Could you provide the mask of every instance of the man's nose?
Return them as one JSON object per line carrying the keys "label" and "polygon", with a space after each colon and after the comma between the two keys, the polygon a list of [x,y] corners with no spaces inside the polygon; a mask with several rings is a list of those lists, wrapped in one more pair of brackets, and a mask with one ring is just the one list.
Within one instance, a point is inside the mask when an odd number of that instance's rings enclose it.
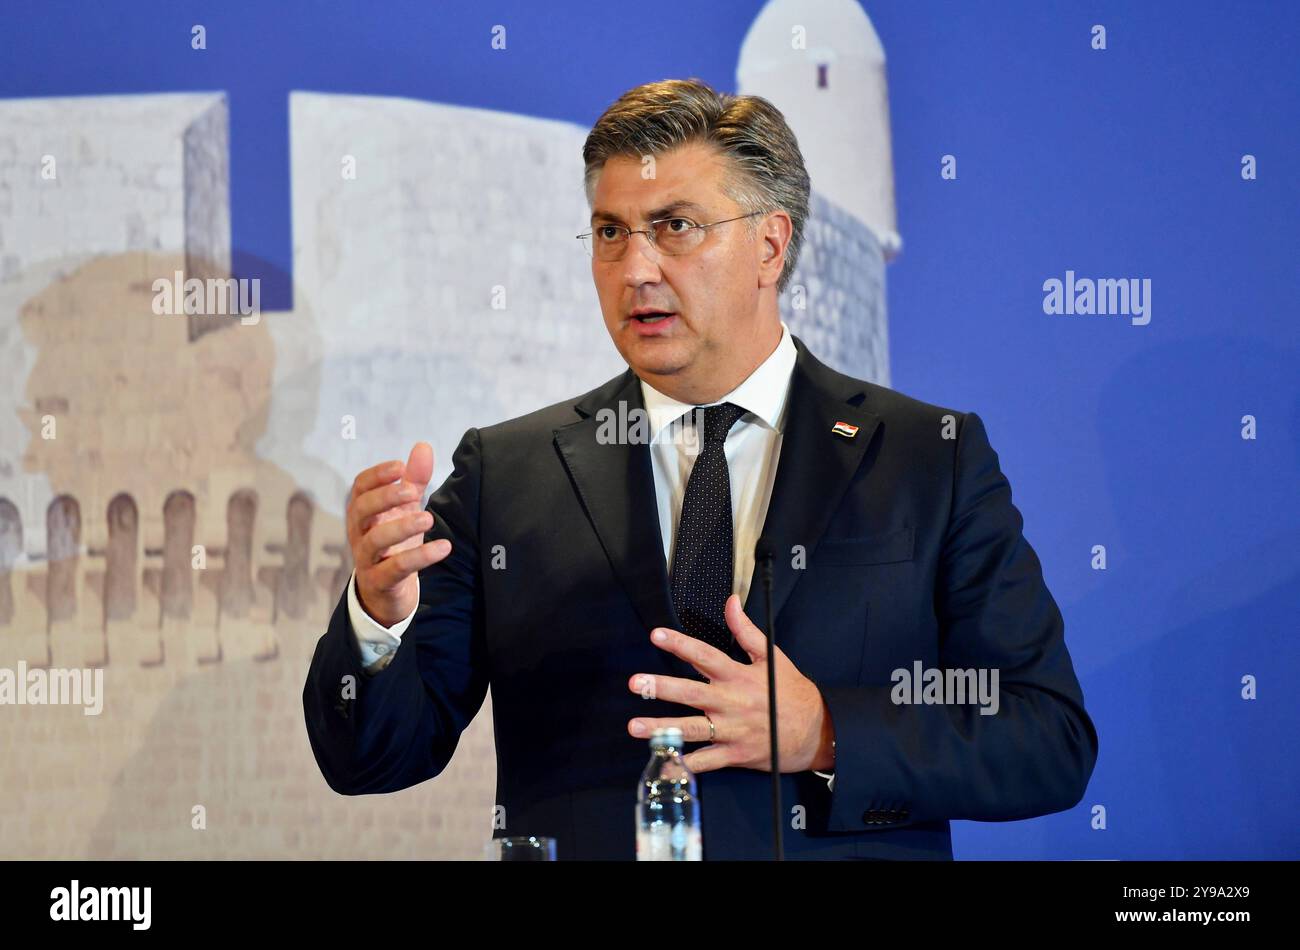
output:
{"label": "man's nose", "polygon": [[629,235],[623,258],[626,283],[631,286],[643,283],[657,281],[660,274],[660,255],[657,249],[651,242],[648,235],[643,232]]}

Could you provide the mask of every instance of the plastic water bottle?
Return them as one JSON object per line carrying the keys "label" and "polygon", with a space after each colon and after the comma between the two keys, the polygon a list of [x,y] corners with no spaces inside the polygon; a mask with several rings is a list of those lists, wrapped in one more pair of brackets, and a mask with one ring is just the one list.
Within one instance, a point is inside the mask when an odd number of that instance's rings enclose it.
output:
{"label": "plastic water bottle", "polygon": [[655,730],[650,740],[651,757],[641,777],[637,798],[637,861],[702,861],[701,816],[695,778],[682,759],[683,734],[679,728],[661,728]]}

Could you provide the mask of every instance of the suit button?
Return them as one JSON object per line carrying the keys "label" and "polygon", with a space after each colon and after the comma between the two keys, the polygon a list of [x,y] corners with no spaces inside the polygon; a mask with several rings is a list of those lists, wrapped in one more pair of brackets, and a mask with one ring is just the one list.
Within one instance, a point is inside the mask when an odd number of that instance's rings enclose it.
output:
{"label": "suit button", "polygon": [[344,719],[348,718],[349,712],[348,704],[346,700],[342,700],[334,706],[336,710]]}

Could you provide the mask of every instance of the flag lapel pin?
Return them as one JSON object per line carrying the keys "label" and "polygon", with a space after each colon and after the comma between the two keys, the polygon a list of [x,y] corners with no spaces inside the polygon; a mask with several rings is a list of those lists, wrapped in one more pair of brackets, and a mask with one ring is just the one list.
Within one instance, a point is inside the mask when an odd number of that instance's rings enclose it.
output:
{"label": "flag lapel pin", "polygon": [[848,438],[852,438],[856,436],[859,427],[842,421],[837,421],[832,428],[833,433]]}

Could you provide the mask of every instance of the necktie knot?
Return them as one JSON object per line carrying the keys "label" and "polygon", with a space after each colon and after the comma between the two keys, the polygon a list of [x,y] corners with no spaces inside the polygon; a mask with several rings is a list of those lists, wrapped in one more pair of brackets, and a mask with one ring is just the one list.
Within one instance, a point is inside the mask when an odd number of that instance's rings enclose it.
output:
{"label": "necktie knot", "polygon": [[730,430],[738,419],[746,413],[745,409],[730,402],[722,404],[704,407],[696,407],[696,412],[702,408],[704,416],[704,442],[708,444],[725,442]]}

